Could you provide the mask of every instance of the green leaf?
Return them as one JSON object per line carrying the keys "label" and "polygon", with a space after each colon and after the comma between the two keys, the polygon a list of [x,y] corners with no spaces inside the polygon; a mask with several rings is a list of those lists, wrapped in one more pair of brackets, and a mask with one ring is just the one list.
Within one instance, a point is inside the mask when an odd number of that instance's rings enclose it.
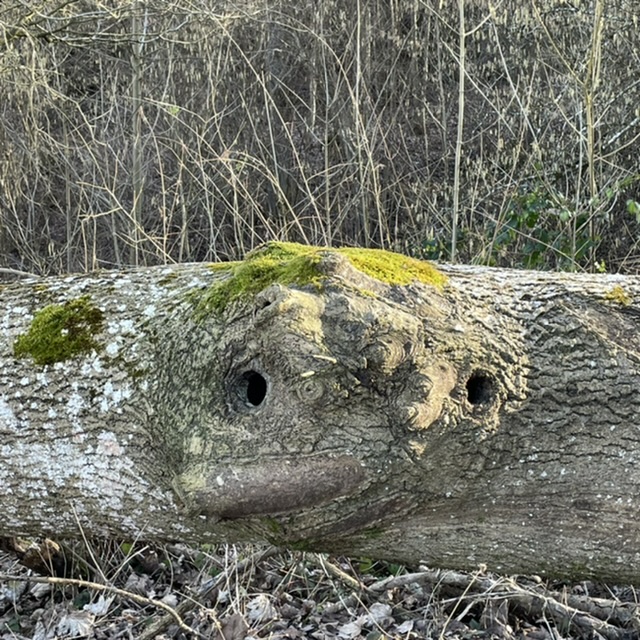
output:
{"label": "green leaf", "polygon": [[569,221],[572,217],[572,213],[569,209],[564,208],[560,210],[559,215],[561,222],[565,223]]}
{"label": "green leaf", "polygon": [[628,199],[626,203],[627,211],[636,218],[636,222],[640,224],[640,203],[632,199]]}

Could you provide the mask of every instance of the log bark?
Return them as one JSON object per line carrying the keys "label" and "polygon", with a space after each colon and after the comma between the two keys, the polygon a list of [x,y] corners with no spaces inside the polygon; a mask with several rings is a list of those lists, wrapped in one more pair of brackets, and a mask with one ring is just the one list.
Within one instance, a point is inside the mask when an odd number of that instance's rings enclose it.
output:
{"label": "log bark", "polygon": [[[1,287],[2,335],[0,346],[0,535],[94,536],[196,542],[268,540],[278,545],[454,568],[474,568],[483,563],[495,571],[640,582],[640,524],[637,514],[640,490],[639,316],[640,279],[615,275],[559,274],[441,265],[434,283],[389,284],[391,274],[362,267],[373,256],[376,269],[390,254],[364,252],[365,262],[352,253],[305,249],[298,258],[282,254],[282,245],[268,245],[237,266],[182,265],[24,281]],[[242,265],[254,264],[252,294],[230,288]],[[309,263],[305,279],[286,270],[296,260]],[[405,262],[399,268],[410,272],[417,263]]]}

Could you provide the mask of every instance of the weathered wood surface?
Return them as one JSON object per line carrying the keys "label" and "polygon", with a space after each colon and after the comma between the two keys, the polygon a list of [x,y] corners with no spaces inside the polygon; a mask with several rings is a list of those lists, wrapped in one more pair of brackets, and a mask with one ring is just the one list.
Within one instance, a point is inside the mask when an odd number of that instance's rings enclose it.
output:
{"label": "weathered wood surface", "polygon": [[[201,304],[213,287],[235,276],[207,265],[185,265],[27,281],[3,286],[0,349],[0,535],[98,536],[208,542],[267,539],[281,545],[460,568],[487,564],[492,570],[640,581],[640,478],[639,319],[640,280],[632,277],[524,272],[443,265],[448,281],[442,288],[428,284],[390,285],[357,271],[347,256],[330,252],[317,254],[322,282],[300,285],[272,284],[217,311]],[[77,353],[48,358],[28,343],[51,317],[69,322],[58,333],[87,339]]]}

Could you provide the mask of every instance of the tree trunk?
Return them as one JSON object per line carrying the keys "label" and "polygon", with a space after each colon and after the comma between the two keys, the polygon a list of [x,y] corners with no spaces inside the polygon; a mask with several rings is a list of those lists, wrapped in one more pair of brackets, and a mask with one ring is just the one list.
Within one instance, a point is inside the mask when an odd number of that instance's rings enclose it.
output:
{"label": "tree trunk", "polygon": [[206,542],[267,539],[279,545],[469,569],[484,564],[497,571],[638,581],[640,574],[640,523],[637,514],[640,486],[639,313],[640,281],[634,277],[526,272],[462,266],[434,268],[393,254],[364,250],[324,250],[285,244],[269,244],[240,263],[225,265],[184,265],[26,281],[1,287],[3,305],[0,394],[0,535],[99,536]]}

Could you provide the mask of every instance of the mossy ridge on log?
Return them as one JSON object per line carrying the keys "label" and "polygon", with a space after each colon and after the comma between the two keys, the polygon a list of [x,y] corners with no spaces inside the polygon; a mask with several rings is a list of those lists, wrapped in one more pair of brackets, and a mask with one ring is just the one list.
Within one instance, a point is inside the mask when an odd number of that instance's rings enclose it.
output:
{"label": "mossy ridge on log", "polygon": [[271,284],[310,286],[320,291],[327,274],[323,272],[321,265],[324,257],[332,253],[345,256],[354,268],[369,276],[389,285],[407,285],[415,281],[441,288],[448,280],[433,264],[388,251],[375,249],[318,247],[286,242],[269,242],[248,254],[243,261],[210,265],[217,271],[229,270],[229,276],[224,280],[215,284],[197,299],[196,316],[202,319],[212,312],[221,313],[233,300],[257,294]]}

